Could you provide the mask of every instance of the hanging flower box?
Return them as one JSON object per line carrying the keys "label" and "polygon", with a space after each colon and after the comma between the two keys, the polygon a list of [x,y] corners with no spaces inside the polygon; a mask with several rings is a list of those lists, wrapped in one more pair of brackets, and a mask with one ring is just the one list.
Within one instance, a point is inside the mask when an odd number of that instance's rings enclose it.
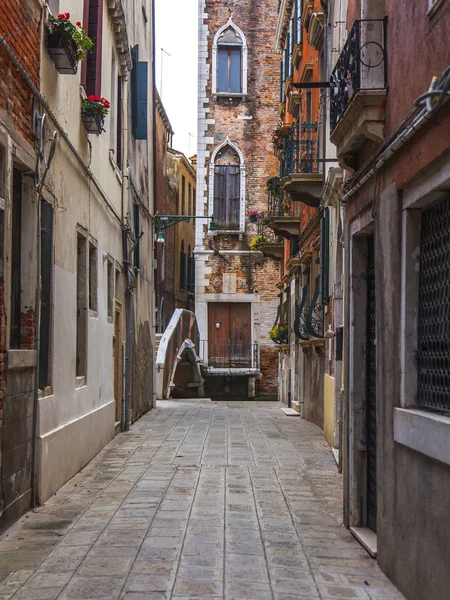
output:
{"label": "hanging flower box", "polygon": [[248,214],[248,216],[249,222],[254,223],[256,223],[258,219],[259,213],[258,211],[250,211]]}
{"label": "hanging flower box", "polygon": [[272,341],[278,345],[288,345],[288,325],[283,321],[278,324],[279,325],[274,325],[269,332],[269,336]]}
{"label": "hanging flower box", "polygon": [[101,134],[104,130],[103,128],[105,116],[109,113],[110,103],[105,98],[92,95],[83,100],[81,106],[81,119],[88,133]]}
{"label": "hanging flower box", "polygon": [[70,13],[62,13],[56,18],[50,14],[47,29],[47,37],[46,35],[48,55],[52,58],[59,73],[64,74],[76,74],[77,70],[78,62],[83,59],[84,53],[93,47],[93,41],[87,36],[79,21],[74,25],[70,20]]}

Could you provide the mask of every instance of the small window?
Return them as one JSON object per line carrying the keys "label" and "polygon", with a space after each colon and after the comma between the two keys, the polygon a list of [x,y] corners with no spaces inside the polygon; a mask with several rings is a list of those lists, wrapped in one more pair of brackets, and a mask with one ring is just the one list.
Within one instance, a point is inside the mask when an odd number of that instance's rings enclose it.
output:
{"label": "small window", "polygon": [[101,95],[102,48],[102,32],[103,10],[103,3],[98,0],[87,0],[87,5],[85,1],[87,12],[84,16],[84,20],[88,35],[94,43],[93,47],[87,52],[86,60],[83,63],[82,81],[88,95]]}
{"label": "small window", "polygon": [[108,318],[112,319],[114,311],[114,269],[113,262],[108,259],[107,264],[107,312]]}
{"label": "small window", "polygon": [[140,269],[140,244],[139,237],[141,233],[140,220],[140,207],[138,203],[134,203],[134,235],[136,243],[134,250],[134,266],[136,269]]}
{"label": "small window", "polygon": [[190,182],[188,185],[188,215],[192,215],[193,214],[192,209],[192,187]]}
{"label": "small window", "polygon": [[186,205],[185,207],[186,199],[186,181],[184,176],[182,176],[182,182],[181,201],[181,215],[185,215],[186,213]]}
{"label": "small window", "polygon": [[22,247],[22,174],[14,168],[13,177],[12,211],[11,222],[11,307],[10,330],[10,348],[21,348],[21,289],[22,267],[21,263]]}
{"label": "small window", "polygon": [[181,242],[180,261],[180,282],[179,280],[180,291],[185,291],[186,289],[186,257],[184,241]]}
{"label": "small window", "polygon": [[450,355],[448,345],[449,334],[448,315],[448,292],[450,285],[450,195],[423,210],[421,218],[420,241],[419,304],[418,335],[418,405],[434,410],[450,412]]}
{"label": "small window", "polygon": [[89,309],[93,311],[98,311],[98,289],[98,255],[97,248],[91,241],[89,244]]}
{"label": "small window", "polygon": [[77,318],[76,341],[76,377],[85,377],[87,366],[87,279],[86,275],[87,253],[87,241],[85,236],[78,232],[77,235]]}

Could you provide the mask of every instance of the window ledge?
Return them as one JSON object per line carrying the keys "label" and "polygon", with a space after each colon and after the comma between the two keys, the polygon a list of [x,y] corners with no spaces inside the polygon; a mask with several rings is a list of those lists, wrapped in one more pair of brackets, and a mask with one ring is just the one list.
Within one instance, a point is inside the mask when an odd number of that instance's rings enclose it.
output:
{"label": "window ledge", "polygon": [[230,93],[220,92],[215,92],[212,96],[219,98],[243,98],[243,99],[247,97],[247,93]]}
{"label": "window ledge", "polygon": [[450,417],[417,409],[411,409],[395,408],[394,413],[394,440],[398,443],[414,450],[431,458],[450,466]]}
{"label": "window ledge", "polygon": [[76,389],[79,389],[86,386],[86,377],[84,376],[77,376],[76,379]]}
{"label": "window ledge", "polygon": [[246,232],[243,230],[215,230],[217,231],[213,232],[208,231],[208,235],[211,235],[212,232],[215,235],[233,235],[231,234],[238,235],[243,234]]}
{"label": "window ledge", "polygon": [[89,316],[90,318],[94,318],[98,319],[98,312],[97,310],[89,309]]}

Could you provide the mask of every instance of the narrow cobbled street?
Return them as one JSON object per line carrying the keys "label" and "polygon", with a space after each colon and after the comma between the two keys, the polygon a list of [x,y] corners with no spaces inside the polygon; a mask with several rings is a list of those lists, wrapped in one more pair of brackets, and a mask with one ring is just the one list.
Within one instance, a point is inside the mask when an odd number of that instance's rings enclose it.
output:
{"label": "narrow cobbled street", "polygon": [[204,598],[268,600],[321,599],[396,600],[403,598],[341,523],[342,480],[321,430],[300,418],[287,418],[275,402],[169,402],[164,402],[133,425],[129,432],[118,435],[97,457],[41,507],[25,515],[0,539],[0,600],[104,599],[150,600]]}

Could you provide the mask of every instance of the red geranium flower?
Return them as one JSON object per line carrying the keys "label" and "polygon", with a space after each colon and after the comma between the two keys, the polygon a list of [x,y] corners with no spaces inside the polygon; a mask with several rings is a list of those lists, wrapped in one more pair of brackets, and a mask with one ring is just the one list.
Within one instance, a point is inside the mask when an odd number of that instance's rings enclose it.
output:
{"label": "red geranium flower", "polygon": [[81,22],[77,21],[79,22],[76,22],[76,26],[81,27],[82,23],[81,25]]}
{"label": "red geranium flower", "polygon": [[70,13],[65,13],[65,19],[68,19],[66,20],[70,19]]}
{"label": "red geranium flower", "polygon": [[63,20],[65,19],[65,15],[63,14],[58,14],[58,20]]}

